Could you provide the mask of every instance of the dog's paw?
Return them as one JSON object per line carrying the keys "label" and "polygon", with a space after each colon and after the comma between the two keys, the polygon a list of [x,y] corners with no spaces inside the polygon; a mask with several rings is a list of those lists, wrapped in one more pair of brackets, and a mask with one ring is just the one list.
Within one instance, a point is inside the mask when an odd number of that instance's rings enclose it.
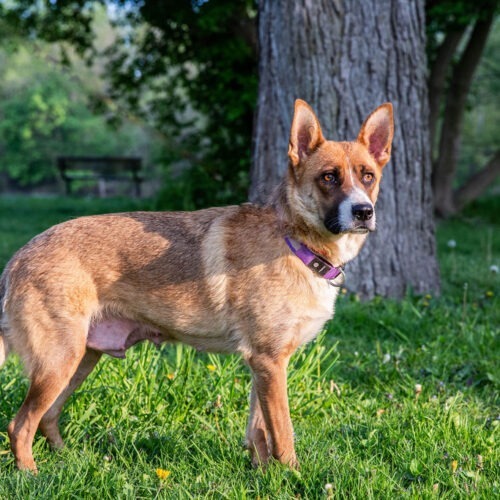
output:
{"label": "dog's paw", "polygon": [[31,460],[16,460],[16,464],[17,468],[21,471],[25,471],[34,474],[32,475],[36,475],[38,474],[38,470],[35,462],[32,458]]}
{"label": "dog's paw", "polygon": [[300,464],[296,456],[294,454],[294,456],[288,463],[289,467],[294,470],[297,471],[301,470],[300,469]]}
{"label": "dog's paw", "polygon": [[298,470],[300,469],[300,465],[296,455],[295,451],[294,451],[287,453],[283,453],[275,458],[282,464],[289,466],[291,469],[299,471]]}

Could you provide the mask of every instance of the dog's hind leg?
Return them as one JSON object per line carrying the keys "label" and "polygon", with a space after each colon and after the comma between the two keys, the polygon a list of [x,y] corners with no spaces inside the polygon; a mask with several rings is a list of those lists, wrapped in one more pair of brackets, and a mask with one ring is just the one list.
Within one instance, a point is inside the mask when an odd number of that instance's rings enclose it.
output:
{"label": "dog's hind leg", "polygon": [[[64,329],[57,328],[58,334],[45,335],[46,340],[41,351],[41,341],[37,346],[36,353],[34,346],[25,345],[23,351],[23,357],[29,369],[31,382],[29,390],[25,400],[15,418],[8,426],[8,432],[17,467],[37,472],[32,453],[32,443],[41,419],[67,387],[76,371],[86,351],[85,340],[85,333],[77,328],[72,328],[66,324]],[[31,336],[24,337],[30,339],[38,333],[37,338],[42,338],[41,323],[32,326]],[[44,318],[43,327],[56,326],[54,322],[48,322],[48,318]],[[21,337],[13,333],[14,338]],[[38,332],[33,331],[34,327]]]}
{"label": "dog's hind leg", "polygon": [[250,413],[246,435],[246,445],[251,455],[252,463],[255,467],[266,464],[270,457],[270,454],[268,442],[268,433],[254,381],[250,396]]}
{"label": "dog's hind leg", "polygon": [[61,412],[66,401],[71,395],[84,381],[94,368],[101,357],[102,353],[94,350],[88,349],[68,385],[59,396],[42,418],[39,425],[39,430],[46,438],[51,447],[55,449],[61,448],[65,445],[60,434],[58,422]]}

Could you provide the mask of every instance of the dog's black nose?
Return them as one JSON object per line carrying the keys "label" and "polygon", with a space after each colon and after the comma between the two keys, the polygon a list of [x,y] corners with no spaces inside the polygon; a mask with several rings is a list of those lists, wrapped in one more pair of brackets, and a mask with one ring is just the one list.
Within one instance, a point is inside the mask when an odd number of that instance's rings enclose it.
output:
{"label": "dog's black nose", "polygon": [[373,214],[373,207],[369,204],[357,204],[352,206],[352,213],[355,219],[364,221],[369,220],[372,218]]}

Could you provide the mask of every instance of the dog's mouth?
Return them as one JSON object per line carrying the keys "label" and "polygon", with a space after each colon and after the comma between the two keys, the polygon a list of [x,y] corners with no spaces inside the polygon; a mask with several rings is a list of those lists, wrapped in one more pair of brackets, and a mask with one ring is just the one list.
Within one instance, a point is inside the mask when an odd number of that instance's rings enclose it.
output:
{"label": "dog's mouth", "polygon": [[350,226],[346,227],[342,225],[336,220],[326,220],[325,223],[326,228],[332,233],[336,235],[349,234],[365,234],[375,231],[375,224],[359,223],[353,222]]}
{"label": "dog's mouth", "polygon": [[366,234],[375,230],[376,229],[365,226],[361,226],[363,227],[357,227],[344,232],[347,232],[345,233],[358,234]]}
{"label": "dog's mouth", "polygon": [[348,228],[342,230],[337,234],[367,234],[375,231],[375,227],[373,227],[366,225],[356,225],[356,226]]}

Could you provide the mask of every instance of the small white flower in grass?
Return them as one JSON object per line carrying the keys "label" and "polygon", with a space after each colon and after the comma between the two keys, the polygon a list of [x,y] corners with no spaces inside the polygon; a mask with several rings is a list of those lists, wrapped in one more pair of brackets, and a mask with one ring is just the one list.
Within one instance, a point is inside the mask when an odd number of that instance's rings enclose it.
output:
{"label": "small white flower in grass", "polygon": [[420,384],[415,384],[415,396],[417,400],[422,391],[422,385]]}
{"label": "small white flower in grass", "polygon": [[495,265],[491,265],[489,269],[491,273],[496,274],[500,273],[499,272],[499,266]]}
{"label": "small white flower in grass", "polygon": [[452,239],[447,242],[447,246],[452,249],[455,248],[456,248],[457,244],[455,240]]}
{"label": "small white flower in grass", "polygon": [[333,485],[331,483],[327,483],[324,488],[325,488],[326,493],[327,497],[332,497],[333,495]]}
{"label": "small white flower in grass", "polygon": [[386,353],[383,358],[382,362],[384,363],[382,364],[386,364],[391,361],[391,355],[388,353]]}

